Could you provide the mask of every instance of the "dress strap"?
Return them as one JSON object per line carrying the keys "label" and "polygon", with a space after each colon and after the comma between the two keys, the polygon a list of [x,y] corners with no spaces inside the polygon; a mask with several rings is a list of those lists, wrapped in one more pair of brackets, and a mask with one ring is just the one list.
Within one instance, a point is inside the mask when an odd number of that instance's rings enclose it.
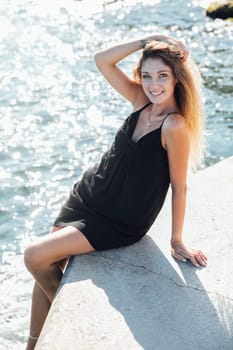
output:
{"label": "dress strap", "polygon": [[173,111],[175,112],[169,112],[165,117],[162,122],[160,127],[162,128],[163,125],[165,121],[168,117],[169,115],[174,114],[178,114],[176,113],[180,114],[179,113],[178,111]]}
{"label": "dress strap", "polygon": [[145,108],[146,110],[146,106],[147,107],[152,103],[150,102],[145,105],[140,109],[134,112],[136,112],[141,113]]}

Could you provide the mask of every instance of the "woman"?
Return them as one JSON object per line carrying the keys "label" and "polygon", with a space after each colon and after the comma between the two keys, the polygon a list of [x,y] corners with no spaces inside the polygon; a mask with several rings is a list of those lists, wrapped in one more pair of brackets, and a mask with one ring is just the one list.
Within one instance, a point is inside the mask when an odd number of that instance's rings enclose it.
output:
{"label": "woman", "polygon": [[[71,256],[90,252],[96,250],[114,248],[132,244],[141,239],[149,229],[157,216],[163,204],[170,183],[172,190],[172,207],[171,252],[174,257],[182,261],[190,260],[194,266],[206,266],[207,257],[200,251],[189,249],[182,242],[182,232],[185,209],[187,168],[190,156],[196,161],[200,158],[202,150],[203,112],[198,87],[198,72],[191,60],[188,51],[181,42],[167,36],[155,35],[142,40],[137,40],[118,45],[95,54],[96,65],[109,83],[115,89],[133,105],[133,111],[120,128],[110,149],[103,156],[100,163],[85,172],[81,180],[75,184],[66,203],[62,208],[52,228],[53,235],[47,235],[25,249],[25,264],[36,280],[33,292],[30,333],[27,350],[34,348],[50,306],[60,282],[67,259]],[[142,55],[134,71],[134,79],[129,78],[117,65],[118,62],[142,48]]]}

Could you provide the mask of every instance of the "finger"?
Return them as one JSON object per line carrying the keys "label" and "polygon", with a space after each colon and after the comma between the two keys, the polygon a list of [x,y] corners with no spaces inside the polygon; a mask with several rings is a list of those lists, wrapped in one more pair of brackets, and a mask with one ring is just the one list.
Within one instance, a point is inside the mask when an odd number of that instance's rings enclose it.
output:
{"label": "finger", "polygon": [[202,252],[201,251],[201,256],[206,260],[208,260],[206,255]]}
{"label": "finger", "polygon": [[191,258],[193,259],[190,259],[195,266],[198,267],[203,266],[204,268],[207,264],[206,259],[203,258],[200,253],[196,254]]}
{"label": "finger", "polygon": [[199,259],[201,259],[203,261],[207,261],[207,258],[203,252],[199,250],[195,250],[194,252],[193,250],[194,255]]}
{"label": "finger", "polygon": [[200,255],[201,259],[206,262],[207,262],[207,258],[201,251]]}
{"label": "finger", "polygon": [[198,262],[195,257],[196,256],[192,256],[189,258],[193,265],[197,267],[201,267],[200,266]]}
{"label": "finger", "polygon": [[189,53],[189,50],[185,49],[184,49],[181,56],[183,57],[181,57],[183,61],[186,61],[188,57]]}
{"label": "finger", "polygon": [[178,250],[179,252],[179,254],[176,250],[175,253],[176,254],[180,256],[184,259],[189,260],[191,259],[192,255],[190,252],[185,249]]}
{"label": "finger", "polygon": [[185,61],[187,60],[188,56],[188,54],[186,52],[185,55],[184,55],[182,60]]}
{"label": "finger", "polygon": [[181,49],[178,51],[177,50],[177,55],[182,61],[186,61],[186,60],[188,57],[188,53],[185,51]]}
{"label": "finger", "polygon": [[196,261],[198,261],[198,263],[202,266],[206,266],[207,263],[205,258],[200,254],[195,256]]}
{"label": "finger", "polygon": [[178,260],[179,260],[183,262],[187,262],[187,259],[181,255],[177,254],[176,252],[172,252],[172,256]]}

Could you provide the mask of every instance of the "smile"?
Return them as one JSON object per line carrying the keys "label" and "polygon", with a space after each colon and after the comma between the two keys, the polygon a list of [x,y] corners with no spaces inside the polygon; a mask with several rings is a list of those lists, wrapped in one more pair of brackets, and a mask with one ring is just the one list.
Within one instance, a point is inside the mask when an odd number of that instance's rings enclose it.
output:
{"label": "smile", "polygon": [[159,96],[163,94],[165,92],[162,90],[158,92],[150,91],[150,94],[154,96]]}

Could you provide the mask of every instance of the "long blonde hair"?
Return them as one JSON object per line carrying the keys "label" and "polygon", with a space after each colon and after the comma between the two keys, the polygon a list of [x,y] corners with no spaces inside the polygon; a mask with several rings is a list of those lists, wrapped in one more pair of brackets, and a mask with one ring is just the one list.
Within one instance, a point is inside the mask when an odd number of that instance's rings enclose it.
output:
{"label": "long blonde hair", "polygon": [[174,75],[177,81],[174,92],[176,102],[181,113],[185,119],[186,125],[189,131],[190,139],[190,159],[191,163],[194,168],[198,167],[201,163],[203,159],[204,147],[204,109],[200,91],[201,89],[201,77],[198,69],[196,65],[189,55],[188,59],[185,61],[181,60],[180,54],[175,46],[160,42],[154,41],[150,41],[145,47],[142,52],[142,54],[134,70],[134,77],[137,82],[141,84],[141,68],[143,63],[149,58],[159,58],[172,69]]}

